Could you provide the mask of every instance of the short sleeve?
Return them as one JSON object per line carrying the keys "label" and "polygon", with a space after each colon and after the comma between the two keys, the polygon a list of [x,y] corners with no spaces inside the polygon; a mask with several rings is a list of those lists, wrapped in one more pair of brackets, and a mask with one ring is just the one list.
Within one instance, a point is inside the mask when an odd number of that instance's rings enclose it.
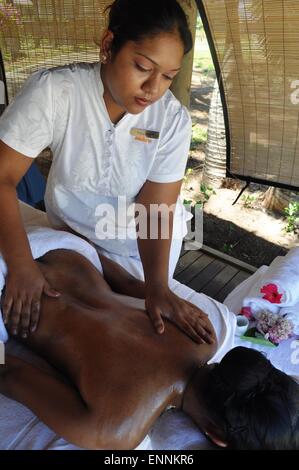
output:
{"label": "short sleeve", "polygon": [[159,147],[151,169],[147,179],[150,181],[160,183],[169,183],[178,181],[183,179],[189,154],[192,131],[192,123],[190,115],[186,107],[182,106],[174,113],[169,112],[161,135]]}
{"label": "short sleeve", "polygon": [[34,158],[38,156],[42,150],[51,145],[53,138],[53,104],[52,79],[50,71],[43,69],[43,70],[33,73],[27,80],[13,101],[6,109],[0,119],[0,139],[9,146],[15,150],[29,157]]}

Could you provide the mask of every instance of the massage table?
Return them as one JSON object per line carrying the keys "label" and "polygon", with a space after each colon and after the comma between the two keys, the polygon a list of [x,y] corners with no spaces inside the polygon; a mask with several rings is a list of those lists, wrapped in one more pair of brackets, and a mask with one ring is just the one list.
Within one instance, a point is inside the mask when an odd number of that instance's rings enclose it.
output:
{"label": "massage table", "polygon": [[[51,430],[44,424],[26,407],[0,394],[0,450],[81,450],[77,447],[67,442]],[[216,449],[198,429],[189,417],[180,411],[170,409],[161,415],[150,432],[136,450],[189,450]],[[24,224],[48,227],[49,223],[46,213],[37,210],[23,203],[19,203]],[[250,282],[254,282],[255,274],[239,286],[227,297],[227,305],[231,311],[237,313],[242,298]],[[38,359],[34,354],[11,338],[6,345],[6,352],[18,355],[36,364],[40,361],[42,366],[42,359]],[[266,356],[273,355],[273,350],[264,346],[241,340],[235,337],[235,346],[240,344],[251,348],[261,350]],[[190,294],[191,290],[186,286],[181,285],[180,295],[184,296],[186,292],[190,292],[188,299],[192,301]],[[288,371],[287,364],[280,364],[281,369]]]}

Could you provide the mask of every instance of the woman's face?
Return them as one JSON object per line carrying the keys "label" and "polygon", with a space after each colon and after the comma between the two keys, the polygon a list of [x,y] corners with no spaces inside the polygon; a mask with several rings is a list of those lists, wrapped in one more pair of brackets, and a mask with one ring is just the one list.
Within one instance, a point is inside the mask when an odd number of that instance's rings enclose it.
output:
{"label": "woman's face", "polygon": [[[112,61],[109,59],[107,64],[103,66],[102,78],[104,83],[106,102],[114,109],[119,108],[119,111],[135,114],[141,113],[146,107],[160,99],[170,86],[174,78],[177,74],[181,66],[184,55],[184,49],[183,44],[180,38],[177,34],[164,33],[151,38],[145,39],[141,42],[137,43],[131,41],[127,42]],[[103,40],[102,47],[103,52],[109,51],[109,45],[113,36],[112,32],[107,32]]]}

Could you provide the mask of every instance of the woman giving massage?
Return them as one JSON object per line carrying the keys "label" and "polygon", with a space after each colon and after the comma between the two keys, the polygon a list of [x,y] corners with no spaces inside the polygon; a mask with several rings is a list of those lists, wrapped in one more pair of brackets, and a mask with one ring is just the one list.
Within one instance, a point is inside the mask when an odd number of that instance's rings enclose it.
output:
{"label": "woman giving massage", "polygon": [[[200,310],[173,293],[168,286],[181,250],[182,238],[186,233],[187,212],[178,199],[189,151],[191,132],[191,120],[187,109],[179,103],[168,88],[180,70],[184,56],[192,49],[192,38],[184,12],[176,0],[116,0],[110,7],[108,28],[103,35],[101,43],[101,63],[78,63],[33,73],[15,99],[6,110],[0,119],[0,250],[8,266],[8,271],[3,309],[5,317],[12,317],[15,334],[20,333],[26,336],[37,327],[42,293],[54,298],[59,296],[60,286],[53,287],[32,257],[17,204],[16,186],[40,152],[49,146],[53,153],[53,162],[47,184],[45,201],[48,217],[56,228],[71,229],[94,243],[99,252],[116,261],[145,282],[146,309],[158,333],[164,333],[162,316],[170,320],[197,342],[205,333],[202,327]],[[138,237],[133,217],[120,224],[118,216],[127,211],[119,207],[120,201],[125,201],[125,209],[137,203],[144,208],[143,219],[138,219],[138,226],[149,227],[145,237]],[[163,205],[175,209],[167,213],[167,236],[159,230],[156,237],[151,235],[151,207]],[[101,215],[107,206],[115,213],[108,233],[100,228]],[[158,213],[158,224],[162,224],[165,217]]]}

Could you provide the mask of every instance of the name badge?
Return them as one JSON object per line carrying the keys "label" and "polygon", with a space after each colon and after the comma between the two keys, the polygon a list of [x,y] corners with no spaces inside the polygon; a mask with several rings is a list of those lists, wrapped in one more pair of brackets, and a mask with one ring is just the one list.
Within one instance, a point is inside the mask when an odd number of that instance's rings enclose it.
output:
{"label": "name badge", "polygon": [[160,135],[160,133],[156,131],[149,130],[136,128],[132,128],[130,131],[130,134],[135,137],[135,140],[141,141],[147,143],[151,142],[153,138],[154,139],[159,139]]}

